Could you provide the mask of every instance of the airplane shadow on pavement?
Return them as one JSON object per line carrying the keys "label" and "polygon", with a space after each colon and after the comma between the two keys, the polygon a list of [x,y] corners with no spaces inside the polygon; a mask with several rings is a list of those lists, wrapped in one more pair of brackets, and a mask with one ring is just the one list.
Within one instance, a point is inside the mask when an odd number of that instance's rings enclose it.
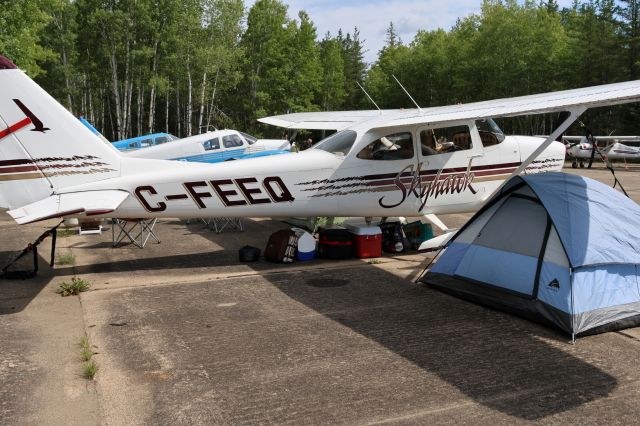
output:
{"label": "airplane shadow on pavement", "polygon": [[[343,270],[339,273],[315,272],[296,275],[298,279],[270,277],[270,281],[287,296],[391,350],[428,372],[434,373],[479,404],[521,419],[533,421],[570,410],[606,396],[616,388],[617,380],[606,372],[558,348],[566,347],[569,352],[572,347],[567,344],[568,338],[536,324],[464,301],[423,286],[410,283],[378,268],[351,270]],[[553,343],[543,342],[540,337],[545,337]]]}
{"label": "airplane shadow on pavement", "polygon": [[[617,386],[616,378],[571,353],[574,348],[566,344],[569,338],[551,330],[504,313],[491,310],[412,283],[374,266],[352,268],[337,262],[329,269],[271,274],[264,277],[283,294],[362,336],[375,342],[452,386],[451,394],[444,397],[454,401],[464,394],[480,405],[523,420],[534,421],[565,412],[608,396]],[[146,258],[124,259],[90,265],[56,269],[56,275],[80,275],[86,273],[97,273],[238,265],[237,251],[242,239],[232,242],[230,236],[203,232],[204,237],[224,247],[222,251],[168,256],[151,256]],[[273,269],[273,264],[261,261],[250,265],[251,269],[259,272]],[[193,232],[202,233],[201,227],[188,226]],[[389,392],[393,392],[394,383],[390,383]]]}

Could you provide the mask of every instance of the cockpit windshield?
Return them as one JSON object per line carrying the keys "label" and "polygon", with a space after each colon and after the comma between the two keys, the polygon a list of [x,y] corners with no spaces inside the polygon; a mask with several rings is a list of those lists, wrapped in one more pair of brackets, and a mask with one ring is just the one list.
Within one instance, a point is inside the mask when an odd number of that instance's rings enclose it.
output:
{"label": "cockpit windshield", "polygon": [[351,130],[343,130],[332,135],[324,139],[313,146],[312,149],[318,149],[326,151],[339,156],[346,156],[355,142],[356,141],[357,133]]}
{"label": "cockpit windshield", "polygon": [[499,144],[505,140],[505,136],[500,128],[493,119],[485,119],[483,120],[477,120],[476,123],[484,147]]}
{"label": "cockpit windshield", "polygon": [[253,136],[243,132],[239,132],[245,139],[248,143],[250,145],[252,145],[256,143],[257,142],[257,138]]}

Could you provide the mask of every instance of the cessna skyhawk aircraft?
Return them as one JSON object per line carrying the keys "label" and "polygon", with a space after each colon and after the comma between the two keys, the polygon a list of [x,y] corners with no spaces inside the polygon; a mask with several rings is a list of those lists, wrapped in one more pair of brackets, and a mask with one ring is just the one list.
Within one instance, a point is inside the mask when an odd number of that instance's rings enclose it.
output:
{"label": "cessna skyhawk aircraft", "polygon": [[[210,164],[127,158],[105,144],[11,62],[0,56],[0,205],[20,224],[61,217],[148,218],[157,217],[358,216],[362,217],[383,216],[426,217],[439,223],[434,214],[475,211],[510,175],[561,169],[564,159],[564,146],[553,141],[588,108],[640,100],[640,81],[630,82],[501,100],[418,110],[309,113],[268,118],[263,121],[290,127],[315,124],[315,128],[341,128],[338,132],[303,153]],[[553,112],[568,111],[570,116],[547,138],[507,137],[491,126],[490,118]]]}

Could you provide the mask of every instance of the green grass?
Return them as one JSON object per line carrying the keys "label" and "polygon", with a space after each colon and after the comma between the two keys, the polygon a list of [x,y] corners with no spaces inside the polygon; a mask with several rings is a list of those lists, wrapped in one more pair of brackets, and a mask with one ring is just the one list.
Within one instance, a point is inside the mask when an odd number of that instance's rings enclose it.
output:
{"label": "green grass", "polygon": [[77,231],[73,229],[69,228],[60,228],[58,229],[57,230],[57,237],[64,238],[72,236],[77,234]]}
{"label": "green grass", "polygon": [[56,262],[54,262],[58,265],[71,265],[75,263],[75,259],[74,255],[69,253],[70,254],[66,254],[60,255],[56,258]]}
{"label": "green grass", "polygon": [[71,283],[65,282],[67,281],[61,283],[57,292],[64,297],[72,295],[77,295],[81,292],[84,292],[90,289],[90,283],[83,279],[76,277],[71,278]]}
{"label": "green grass", "polygon": [[83,372],[84,373],[84,377],[90,380],[93,380],[98,370],[98,366],[94,361],[90,361],[85,364]]}
{"label": "green grass", "polygon": [[98,366],[96,362],[92,360],[93,352],[91,349],[88,338],[85,334],[80,340],[78,344],[81,350],[79,355],[84,363],[83,373],[84,377],[90,380],[93,380],[98,370]]}
{"label": "green grass", "polygon": [[79,345],[81,349],[81,359],[86,362],[90,361],[93,355],[87,336],[83,336],[80,340]]}

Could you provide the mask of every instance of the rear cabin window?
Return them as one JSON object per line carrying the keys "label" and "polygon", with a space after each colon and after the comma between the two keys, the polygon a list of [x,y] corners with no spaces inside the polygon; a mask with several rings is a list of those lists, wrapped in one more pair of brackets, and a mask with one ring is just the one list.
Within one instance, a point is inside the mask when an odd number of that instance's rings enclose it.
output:
{"label": "rear cabin window", "polygon": [[385,136],[372,142],[359,152],[357,158],[368,160],[395,160],[410,159],[414,157],[413,143],[411,133],[407,132],[403,132]]}
{"label": "rear cabin window", "polygon": [[232,135],[223,136],[222,140],[225,148],[232,148],[239,147],[243,146],[243,142],[241,138],[237,135],[236,134],[232,134]]}
{"label": "rear cabin window", "polygon": [[203,146],[206,151],[220,149],[220,143],[218,138],[213,138],[215,139],[208,140],[204,142],[203,141]]}
{"label": "rear cabin window", "polygon": [[140,142],[140,146],[144,148],[144,147],[148,147],[152,145],[152,139],[148,138],[150,139],[144,139]]}
{"label": "rear cabin window", "polygon": [[471,134],[468,126],[457,126],[437,129],[425,129],[420,132],[421,155],[426,156],[447,153],[463,150],[468,150],[472,148]]}
{"label": "rear cabin window", "polygon": [[136,142],[131,142],[130,144],[129,142],[128,148],[138,148],[138,143]]}

